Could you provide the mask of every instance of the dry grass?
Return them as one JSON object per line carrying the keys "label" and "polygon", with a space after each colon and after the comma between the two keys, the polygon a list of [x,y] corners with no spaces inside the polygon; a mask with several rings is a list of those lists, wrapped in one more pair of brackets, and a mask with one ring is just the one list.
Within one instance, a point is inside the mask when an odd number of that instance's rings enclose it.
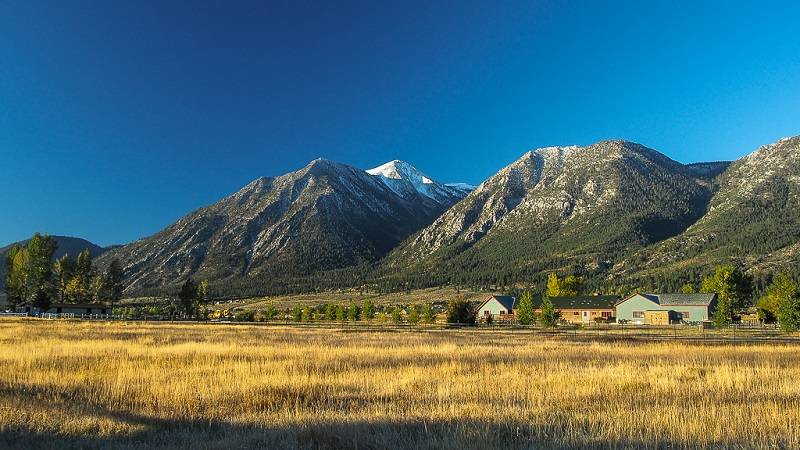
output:
{"label": "dry grass", "polygon": [[700,345],[675,343],[575,342],[516,334],[493,334],[465,332],[359,333],[259,326],[65,322],[0,319],[0,447],[152,448],[157,447],[219,448],[552,448],[800,448],[800,345]]}

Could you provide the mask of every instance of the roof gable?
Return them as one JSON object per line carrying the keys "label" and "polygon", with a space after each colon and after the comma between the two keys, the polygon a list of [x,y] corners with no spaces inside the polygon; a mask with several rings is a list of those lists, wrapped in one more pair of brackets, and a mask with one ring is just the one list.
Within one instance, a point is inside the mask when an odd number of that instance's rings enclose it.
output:
{"label": "roof gable", "polygon": [[661,306],[708,306],[713,302],[716,297],[716,293],[672,294],[637,293],[623,299],[619,304],[638,296]]}
{"label": "roof gable", "polygon": [[482,302],[477,309],[481,309],[484,306],[490,301],[495,300],[508,311],[512,311],[515,305],[516,301],[515,297],[504,295],[492,295]]}
{"label": "roof gable", "polygon": [[692,294],[650,294],[657,297],[658,303],[664,306],[693,305],[702,306],[706,306],[710,305],[717,295],[714,293],[694,293]]}

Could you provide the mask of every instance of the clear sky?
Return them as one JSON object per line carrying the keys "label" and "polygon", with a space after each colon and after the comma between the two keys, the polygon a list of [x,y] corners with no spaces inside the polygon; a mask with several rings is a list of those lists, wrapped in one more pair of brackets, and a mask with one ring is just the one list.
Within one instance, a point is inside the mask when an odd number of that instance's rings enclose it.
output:
{"label": "clear sky", "polygon": [[0,245],[28,237],[35,231],[84,237],[102,245],[123,243],[154,233],[186,213],[228,195],[258,176],[275,176],[296,169],[321,156],[367,169],[391,159],[405,159],[438,180],[478,183],[532,148],[553,145],[588,144],[608,137],[635,140],[682,162],[733,159],[784,136],[800,134],[800,2],[548,1],[507,2],[435,1],[206,2],[198,0],[72,1],[5,0],[0,7]]}

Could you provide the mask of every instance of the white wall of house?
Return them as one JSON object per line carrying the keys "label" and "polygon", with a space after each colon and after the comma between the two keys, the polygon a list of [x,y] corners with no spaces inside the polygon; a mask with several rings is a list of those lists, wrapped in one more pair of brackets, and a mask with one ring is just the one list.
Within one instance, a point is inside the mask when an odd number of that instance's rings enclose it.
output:
{"label": "white wall of house", "polygon": [[486,315],[490,315],[494,316],[502,314],[509,314],[510,311],[504,307],[501,303],[494,298],[493,298],[483,304],[478,312],[478,317],[485,317]]}
{"label": "white wall of house", "polygon": [[616,305],[616,317],[617,321],[624,320],[634,323],[641,324],[645,323],[644,312],[650,310],[669,310],[643,296],[637,294]]}

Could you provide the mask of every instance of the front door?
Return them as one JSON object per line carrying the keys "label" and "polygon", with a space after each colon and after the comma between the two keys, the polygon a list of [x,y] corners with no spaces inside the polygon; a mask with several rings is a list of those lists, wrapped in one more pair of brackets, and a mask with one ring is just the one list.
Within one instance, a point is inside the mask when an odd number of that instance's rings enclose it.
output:
{"label": "front door", "polygon": [[590,321],[590,315],[589,311],[582,311],[582,321],[585,323],[589,323]]}

